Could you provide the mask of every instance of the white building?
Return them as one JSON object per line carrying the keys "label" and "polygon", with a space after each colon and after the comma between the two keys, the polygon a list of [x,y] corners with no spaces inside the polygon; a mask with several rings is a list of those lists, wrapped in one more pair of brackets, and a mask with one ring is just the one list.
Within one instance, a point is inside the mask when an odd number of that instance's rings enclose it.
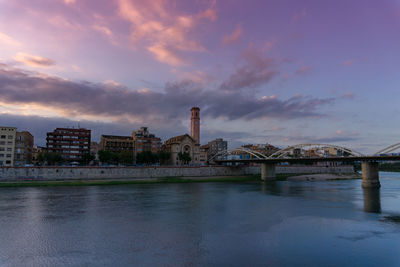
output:
{"label": "white building", "polygon": [[16,137],[17,128],[15,127],[8,127],[0,126],[0,166],[13,166],[14,164],[15,143]]}

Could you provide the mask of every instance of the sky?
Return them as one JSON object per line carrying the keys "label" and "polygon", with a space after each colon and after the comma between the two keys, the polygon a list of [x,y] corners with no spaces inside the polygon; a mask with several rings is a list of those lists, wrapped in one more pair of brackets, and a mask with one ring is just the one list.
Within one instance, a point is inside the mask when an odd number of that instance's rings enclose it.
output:
{"label": "sky", "polygon": [[99,141],[101,134],[129,135],[141,126],[148,126],[150,131],[165,140],[173,136],[189,133],[190,108],[197,105],[201,110],[201,144],[216,138],[228,140],[230,149],[248,143],[259,144],[268,143],[282,147],[302,143],[326,143],[344,146],[368,155],[400,141],[399,104],[400,67],[400,0],[341,0],[331,1],[309,0],[151,0],[0,0],[0,125],[18,127],[19,131],[28,130],[34,135],[36,144],[44,146],[46,134],[58,127],[84,127],[92,130],[92,140]]}

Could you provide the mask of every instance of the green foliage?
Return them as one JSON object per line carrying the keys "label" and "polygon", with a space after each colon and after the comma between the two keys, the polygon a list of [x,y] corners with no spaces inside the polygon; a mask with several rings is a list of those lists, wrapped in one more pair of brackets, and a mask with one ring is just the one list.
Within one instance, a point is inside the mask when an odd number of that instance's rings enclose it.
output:
{"label": "green foliage", "polygon": [[192,160],[189,153],[187,152],[181,153],[183,152],[179,152],[178,155],[178,159],[184,164],[190,164],[188,163]]}
{"label": "green foliage", "polygon": [[85,165],[87,165],[96,158],[95,157],[93,154],[87,153],[83,155],[82,158],[82,163]]}
{"label": "green foliage", "polygon": [[109,164],[114,163],[116,163],[115,159],[119,158],[117,157],[119,156],[115,153],[107,150],[101,150],[97,152],[99,153],[98,154],[100,162]]}
{"label": "green foliage", "polygon": [[123,151],[118,154],[118,162],[125,165],[132,165],[133,163],[134,158],[133,155],[133,151]]}
{"label": "green foliage", "polygon": [[150,151],[144,151],[137,154],[136,163],[141,164],[152,164],[157,163],[159,159],[158,154],[153,153]]}
{"label": "green foliage", "polygon": [[62,162],[63,160],[63,159],[61,155],[62,154],[56,153],[42,152],[38,154],[38,160],[41,165],[54,165]]}
{"label": "green foliage", "polygon": [[171,154],[168,152],[162,151],[158,153],[158,155],[159,161],[161,165],[167,164],[171,157]]}
{"label": "green foliage", "polygon": [[[110,151],[104,150],[100,150],[98,153],[100,162],[108,164],[117,164],[132,165],[134,161],[133,151],[123,151],[118,154]],[[162,164],[166,164],[170,158],[170,153],[167,152],[153,153],[149,151],[138,152],[136,158],[136,164],[154,164],[158,163]]]}

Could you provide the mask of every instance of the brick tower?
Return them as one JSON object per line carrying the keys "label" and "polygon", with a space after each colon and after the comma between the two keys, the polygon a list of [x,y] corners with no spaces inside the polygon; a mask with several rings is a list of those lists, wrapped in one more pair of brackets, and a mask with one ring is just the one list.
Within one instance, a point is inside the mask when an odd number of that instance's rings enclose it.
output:
{"label": "brick tower", "polygon": [[198,107],[192,107],[191,110],[191,136],[196,142],[196,144],[200,144],[200,108]]}

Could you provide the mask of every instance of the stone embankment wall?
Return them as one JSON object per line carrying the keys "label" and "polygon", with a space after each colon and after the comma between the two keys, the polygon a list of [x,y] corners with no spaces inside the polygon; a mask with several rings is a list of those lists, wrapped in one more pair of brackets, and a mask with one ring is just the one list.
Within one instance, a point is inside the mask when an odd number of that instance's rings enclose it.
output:
{"label": "stone embankment wall", "polygon": [[[152,178],[175,177],[201,177],[224,176],[240,176],[256,174],[260,174],[260,167],[255,166],[249,167],[204,166],[196,167],[0,167],[0,181],[40,180],[83,180],[114,179],[135,179]],[[353,166],[324,167],[304,166],[277,166],[276,173],[336,173],[341,174],[354,172]]]}

